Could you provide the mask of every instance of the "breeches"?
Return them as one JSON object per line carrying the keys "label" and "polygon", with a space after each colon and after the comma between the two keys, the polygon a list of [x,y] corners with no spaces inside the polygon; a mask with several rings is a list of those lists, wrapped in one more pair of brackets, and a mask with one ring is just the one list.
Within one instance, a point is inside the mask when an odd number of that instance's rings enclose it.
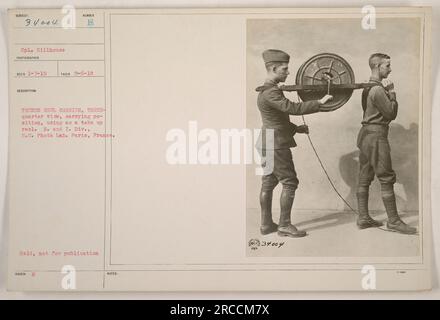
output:
{"label": "breeches", "polygon": [[390,146],[388,140],[388,127],[376,125],[366,125],[361,128],[358,136],[357,145],[360,150],[359,161],[360,166],[359,179],[359,187],[368,187],[376,175],[381,185],[393,185],[396,181],[396,174],[392,168],[392,164],[390,152]]}
{"label": "breeches", "polygon": [[273,152],[273,169],[271,173],[262,176],[262,191],[271,191],[275,188],[278,183],[282,184],[284,189],[288,191],[294,192],[297,188],[299,183],[292,158],[292,154],[290,149],[279,149],[275,150],[267,150],[265,156],[270,158],[270,153]]}

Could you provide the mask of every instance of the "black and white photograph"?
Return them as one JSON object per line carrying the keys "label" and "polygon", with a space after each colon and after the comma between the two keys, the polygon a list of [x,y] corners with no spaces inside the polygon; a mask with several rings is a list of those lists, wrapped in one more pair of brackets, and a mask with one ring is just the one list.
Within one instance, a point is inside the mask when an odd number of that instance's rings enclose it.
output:
{"label": "black and white photograph", "polygon": [[[254,127],[261,126],[262,135],[256,146],[262,156],[262,167],[272,160],[270,167],[259,177],[249,165],[247,172],[247,256],[332,257],[421,257],[422,249],[420,233],[423,214],[419,207],[421,165],[420,161],[421,103],[421,59],[423,55],[421,19],[416,18],[380,18],[373,29],[364,28],[358,19],[248,19],[247,24],[247,126]],[[265,132],[272,131],[272,140]]]}

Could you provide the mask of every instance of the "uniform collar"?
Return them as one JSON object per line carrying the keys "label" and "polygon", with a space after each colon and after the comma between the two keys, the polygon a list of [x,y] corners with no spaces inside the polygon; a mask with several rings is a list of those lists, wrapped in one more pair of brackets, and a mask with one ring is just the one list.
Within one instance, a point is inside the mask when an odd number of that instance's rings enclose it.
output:
{"label": "uniform collar", "polygon": [[271,80],[267,80],[264,82],[264,86],[277,86],[277,83],[275,81]]}
{"label": "uniform collar", "polygon": [[276,86],[278,86],[278,85],[275,81],[271,80],[266,80],[263,85],[256,88],[255,90],[259,92],[263,91],[269,88]]}
{"label": "uniform collar", "polygon": [[380,84],[382,84],[382,83],[378,78],[374,77],[370,77],[369,81],[372,82]]}

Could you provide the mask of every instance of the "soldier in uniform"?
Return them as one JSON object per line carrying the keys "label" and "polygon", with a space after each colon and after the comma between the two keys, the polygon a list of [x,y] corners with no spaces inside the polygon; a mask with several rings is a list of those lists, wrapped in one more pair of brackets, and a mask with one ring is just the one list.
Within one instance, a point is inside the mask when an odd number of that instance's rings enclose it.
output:
{"label": "soldier in uniform", "polygon": [[388,140],[389,123],[397,117],[398,105],[393,83],[387,78],[391,71],[390,60],[390,56],[380,53],[375,53],[370,56],[369,63],[371,70],[370,83],[375,85],[369,88],[365,88],[362,94],[362,102],[363,114],[362,127],[358,135],[357,145],[360,150],[359,163],[360,161],[360,168],[357,195],[359,215],[357,221],[357,226],[361,229],[373,227],[380,227],[382,223],[371,218],[368,211],[369,186],[376,175],[381,185],[381,193],[383,202],[388,216],[387,227],[391,230],[406,234],[413,234],[417,232],[417,229],[409,226],[402,221],[398,214],[393,186],[396,181],[396,175],[392,167],[390,152],[390,146]]}
{"label": "soldier in uniform", "polygon": [[[270,49],[263,52],[262,56],[267,70],[267,77],[263,86],[256,88],[259,93],[257,103],[262,118],[263,126],[257,147],[262,155],[273,160],[271,172],[265,172],[262,178],[262,186],[260,194],[261,216],[261,224],[260,231],[263,235],[278,231],[278,236],[301,237],[306,235],[305,231],[298,230],[291,222],[291,211],[298,182],[290,148],[297,146],[293,137],[294,133],[308,133],[308,127],[304,125],[297,126],[290,122],[289,115],[303,115],[315,113],[320,111],[320,106],[333,97],[326,94],[321,100],[317,100],[297,103],[288,100],[284,95],[278,84],[285,81],[289,74],[288,67],[290,56],[286,53],[279,50]],[[283,187],[280,200],[281,212],[278,226],[272,221],[272,200],[273,190],[279,182]],[[267,139],[266,130],[273,130],[273,139]]]}

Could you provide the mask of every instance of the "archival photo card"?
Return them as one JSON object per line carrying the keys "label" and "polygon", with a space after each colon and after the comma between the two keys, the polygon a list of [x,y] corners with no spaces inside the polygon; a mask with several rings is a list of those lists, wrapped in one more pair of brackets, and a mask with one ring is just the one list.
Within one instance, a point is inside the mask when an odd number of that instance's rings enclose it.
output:
{"label": "archival photo card", "polygon": [[8,204],[10,227],[8,289],[14,291],[352,291],[427,290],[431,288],[430,133],[431,97],[431,8],[416,7],[207,9],[89,9],[69,7],[55,9],[10,9],[9,14],[9,68],[10,110]]}

